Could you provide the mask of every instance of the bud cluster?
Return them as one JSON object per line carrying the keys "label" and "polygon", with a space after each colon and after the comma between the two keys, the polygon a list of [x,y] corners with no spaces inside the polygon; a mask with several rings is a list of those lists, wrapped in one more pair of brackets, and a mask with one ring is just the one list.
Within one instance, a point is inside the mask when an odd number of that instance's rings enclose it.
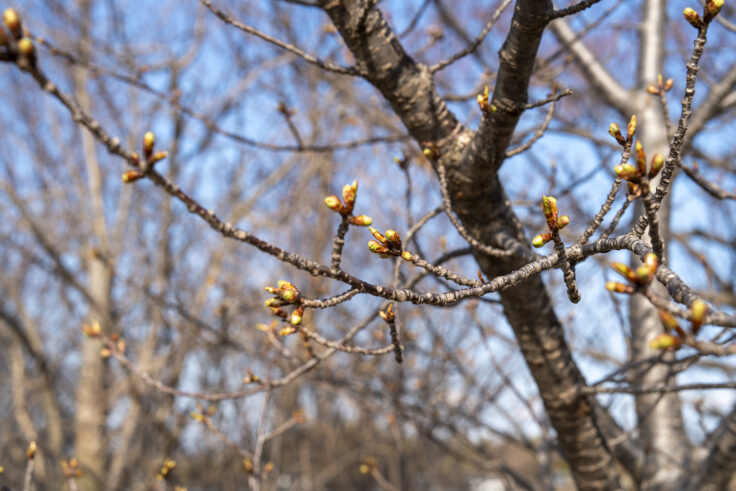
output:
{"label": "bud cluster", "polygon": [[549,196],[543,195],[542,200],[542,207],[545,217],[547,225],[551,232],[540,234],[534,237],[532,241],[532,245],[537,248],[541,247],[554,238],[554,234],[565,227],[570,223],[570,219],[568,215],[559,216],[556,198]]}
{"label": "bud cluster", "polygon": [[127,184],[142,179],[145,175],[145,170],[150,169],[158,162],[164,159],[168,156],[168,151],[160,151],[154,152],[155,142],[155,136],[153,132],[149,131],[144,134],[142,141],[142,149],[143,159],[136,153],[132,153],[131,156],[136,165],[140,166],[142,170],[135,169],[127,171],[122,174],[122,181]]}
{"label": "bud cluster", "polygon": [[36,61],[36,50],[27,30],[23,25],[20,17],[17,11],[11,8],[6,8],[3,13],[3,24],[8,33],[0,26],[0,47],[15,60],[22,69],[28,70],[35,67]]}
{"label": "bud cluster", "polygon": [[412,254],[408,251],[402,250],[402,242],[399,234],[395,230],[389,229],[383,234],[373,227],[368,227],[375,240],[370,240],[368,243],[368,247],[371,252],[378,254],[383,258],[391,256],[399,256],[407,260],[411,260]]}
{"label": "bud cluster", "polygon": [[672,78],[670,78],[663,82],[663,77],[660,73],[657,78],[657,84],[650,84],[647,88],[648,92],[653,95],[661,95],[669,91],[672,87],[674,82]]}
{"label": "bud cluster", "polygon": [[478,94],[476,99],[481,111],[484,113],[495,112],[497,109],[495,105],[489,103],[489,89],[486,85],[483,94]]}
{"label": "bud cluster", "polygon": [[358,215],[356,216],[352,214],[357,196],[358,185],[358,181],[354,180],[351,184],[346,184],[342,190],[342,202],[339,197],[335,195],[331,195],[324,198],[324,202],[327,207],[333,211],[347,217],[349,224],[356,226],[368,226],[372,224],[372,218],[366,215]]}
{"label": "bud cluster", "polygon": [[627,280],[628,284],[612,281],[607,282],[605,286],[607,290],[616,293],[634,294],[640,288],[649,285],[652,281],[656,272],[659,262],[658,257],[653,253],[649,253],[645,258],[644,264],[634,270],[625,264],[618,262],[614,262],[610,263],[611,268],[617,273]]}
{"label": "bud cluster", "polygon": [[[265,306],[271,310],[272,314],[286,321],[290,322],[291,326],[285,328],[280,331],[280,335],[286,335],[297,331],[292,326],[297,326],[301,324],[305,308],[302,304],[303,297],[298,289],[288,281],[280,280],[277,287],[266,286],[264,289],[275,296],[265,301]],[[297,305],[290,315],[280,308],[287,305]]]}

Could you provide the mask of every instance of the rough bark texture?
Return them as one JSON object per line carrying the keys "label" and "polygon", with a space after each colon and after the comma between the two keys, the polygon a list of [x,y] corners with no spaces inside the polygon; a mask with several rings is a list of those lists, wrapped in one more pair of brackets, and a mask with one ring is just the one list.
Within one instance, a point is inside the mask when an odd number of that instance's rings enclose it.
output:
{"label": "rough bark texture", "polygon": [[[519,106],[526,102],[528,81],[545,24],[541,19],[552,6],[545,0],[520,0],[517,4],[510,32],[500,54],[502,63],[492,102],[499,109],[483,121],[478,135],[459,124],[438,95],[427,68],[416,63],[406,54],[378,9],[368,2],[344,0],[321,2],[368,80],[384,95],[417,142],[433,141],[440,148],[442,164],[447,167],[448,183],[454,211],[471,234],[483,243],[498,247],[513,241],[528,243],[496,173],[521,112]],[[579,489],[620,489],[618,474],[613,458],[596,423],[591,401],[576,390],[585,382],[574,362],[561,325],[555,314],[540,276],[522,285],[502,292],[503,305],[559,437],[560,446]],[[484,273],[492,277],[509,272],[523,265],[523,257],[498,260],[476,252],[476,257]]]}

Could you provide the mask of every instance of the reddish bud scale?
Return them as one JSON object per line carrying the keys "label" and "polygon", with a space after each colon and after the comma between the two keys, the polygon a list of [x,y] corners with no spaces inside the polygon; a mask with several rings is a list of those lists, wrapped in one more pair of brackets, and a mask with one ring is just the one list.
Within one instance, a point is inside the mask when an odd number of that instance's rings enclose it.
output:
{"label": "reddish bud scale", "polygon": [[342,191],[343,201],[345,204],[345,208],[347,212],[351,212],[353,209],[357,194],[358,182],[357,180],[354,180],[352,184],[347,184],[343,187]]}
{"label": "reddish bud scale", "polygon": [[621,133],[620,126],[616,123],[611,123],[609,126],[609,134],[616,139],[619,144],[623,146],[626,142],[626,140]]}
{"label": "reddish bud scale", "polygon": [[638,169],[632,165],[627,163],[617,165],[614,169],[615,174],[619,177],[628,181],[638,178]]}
{"label": "reddish bud scale", "polygon": [[552,234],[550,233],[546,233],[544,234],[540,234],[534,237],[532,241],[532,245],[537,248],[544,246],[545,244],[551,240],[552,240]]}
{"label": "reddish bud scale", "polygon": [[696,11],[689,7],[684,9],[683,14],[686,20],[694,27],[698,29],[702,26],[702,22],[700,18]]}
{"label": "reddish bud scale", "polygon": [[168,156],[168,151],[158,151],[153,154],[148,160],[149,164],[154,164],[164,159]]}
{"label": "reddish bud scale", "polygon": [[650,179],[657,176],[661,170],[664,164],[664,157],[658,153],[653,156],[651,161],[650,168],[648,176]]}
{"label": "reddish bud scale", "polygon": [[704,22],[710,22],[718,15],[722,8],[724,4],[724,0],[710,0],[706,2],[704,12]]}
{"label": "reddish bud scale", "polygon": [[563,215],[559,217],[558,222],[558,229],[562,229],[567,226],[570,222],[570,219],[568,215]]}
{"label": "reddish bud scale", "polygon": [[368,242],[368,247],[371,252],[383,255],[387,254],[389,251],[388,247],[385,246],[379,242],[374,240],[372,240]]}

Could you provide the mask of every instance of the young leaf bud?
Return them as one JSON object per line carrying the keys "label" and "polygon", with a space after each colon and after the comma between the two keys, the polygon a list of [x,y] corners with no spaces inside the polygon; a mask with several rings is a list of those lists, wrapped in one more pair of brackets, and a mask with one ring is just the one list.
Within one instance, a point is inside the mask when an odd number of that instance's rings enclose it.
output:
{"label": "young leaf bud", "polygon": [[401,256],[404,260],[409,261],[411,261],[413,257],[412,253],[410,251],[404,250],[403,252],[402,250]]}
{"label": "young leaf bud", "polygon": [[660,334],[650,341],[649,346],[651,349],[660,350],[676,350],[680,348],[682,344],[681,339],[671,334],[664,333]]}
{"label": "young leaf bud", "polygon": [[605,288],[609,291],[615,293],[630,294],[634,294],[635,290],[632,286],[617,282],[611,281],[605,283]]}
{"label": "young leaf bud", "polygon": [[389,248],[385,246],[377,241],[371,239],[368,243],[368,247],[371,252],[379,254],[384,255],[389,252]]}
{"label": "young leaf bud", "polygon": [[552,239],[552,234],[550,233],[546,233],[544,234],[540,234],[534,237],[532,241],[532,245],[537,248],[544,246],[544,245]]}
{"label": "young leaf bud", "polygon": [[3,13],[3,20],[4,24],[17,40],[22,37],[22,30],[20,18],[16,10],[10,8],[6,8]]}
{"label": "young leaf bud", "polygon": [[395,231],[391,229],[389,229],[388,231],[387,229],[385,236],[388,242],[391,246],[394,246],[400,248],[401,246],[401,240],[399,234]]}
{"label": "young leaf bud", "polygon": [[641,143],[638,139],[635,145],[636,156],[637,172],[638,175],[644,175],[646,172],[646,156]]}
{"label": "young leaf bud", "polygon": [[663,310],[659,310],[658,313],[661,321],[666,330],[675,330],[679,328],[679,325],[675,317],[668,312]]}
{"label": "young leaf bud", "polygon": [[556,198],[549,196],[543,195],[542,202],[542,207],[544,212],[548,227],[552,230],[557,227],[558,219],[558,213],[557,202]]}
{"label": "young leaf bud", "polygon": [[637,276],[632,269],[628,266],[622,263],[618,262],[613,262],[609,264],[613,270],[627,280],[633,283],[637,283]]}
{"label": "young leaf bud", "polygon": [[143,139],[143,145],[142,143],[143,152],[146,158],[151,157],[155,143],[155,136],[153,132],[149,131],[144,134]]}
{"label": "young leaf bud", "polygon": [[637,168],[630,164],[626,163],[627,164],[621,164],[617,165],[614,169],[615,174],[619,177],[626,180],[631,180],[636,178],[638,173]]}
{"label": "young leaf bud", "polygon": [[693,334],[697,334],[705,318],[708,308],[704,301],[698,298],[692,302],[690,306],[692,330]]}
{"label": "young leaf bud", "polygon": [[139,170],[131,170],[123,173],[121,177],[123,183],[132,183],[144,177],[143,173]]}
{"label": "young leaf bud", "polygon": [[345,207],[348,212],[351,212],[353,209],[357,193],[357,189],[358,183],[355,179],[352,184],[347,184],[343,187],[342,191],[343,201],[345,203]]}
{"label": "young leaf bud", "polygon": [[664,89],[665,91],[669,91],[672,87],[674,82],[673,78],[668,78],[670,79],[667,79],[664,85]]}
{"label": "young leaf bud", "polygon": [[696,11],[689,7],[684,9],[683,14],[686,20],[694,27],[698,29],[702,26],[702,22],[700,18]]}
{"label": "young leaf bud", "polygon": [[22,37],[18,42],[17,46],[20,54],[30,58],[34,57],[35,53],[35,49],[33,43],[30,38],[26,37]]}
{"label": "young leaf bud", "polygon": [[324,202],[327,207],[336,212],[342,212],[343,208],[342,204],[337,196],[331,195],[324,198]]}
{"label": "young leaf bud", "polygon": [[653,84],[650,84],[646,89],[648,93],[652,94],[653,95],[659,95],[660,91],[660,88]]}
{"label": "young leaf bud", "polygon": [[621,135],[620,126],[616,123],[611,123],[609,126],[609,134],[616,139],[616,140],[621,146],[625,145],[626,141],[622,134]]}
{"label": "young leaf bud", "polygon": [[705,5],[704,14],[704,22],[710,22],[718,15],[722,8],[724,4],[724,0],[708,0]]}
{"label": "young leaf bud", "polygon": [[372,223],[372,218],[366,215],[359,215],[357,216],[351,216],[349,219],[349,223],[356,226],[370,226]]}
{"label": "young leaf bud", "polygon": [[560,230],[567,226],[570,222],[570,219],[568,215],[563,215],[559,217],[558,222],[558,229]]}
{"label": "young leaf bud", "polygon": [[376,229],[372,227],[369,227],[369,230],[375,239],[382,245],[386,245],[387,243],[387,238]]}
{"label": "young leaf bud", "polygon": [[631,139],[635,133],[637,124],[636,115],[632,115],[628,124],[627,129],[627,134],[628,140],[632,140]]}
{"label": "young leaf bud", "polygon": [[657,176],[661,170],[664,164],[664,159],[662,154],[658,153],[653,156],[651,161],[650,168],[648,176],[650,179]]}
{"label": "young leaf bud", "polygon": [[293,311],[290,317],[290,323],[295,326],[301,325],[304,309],[304,307],[300,305],[298,308]]}
{"label": "young leaf bud", "polygon": [[151,157],[150,155],[149,162],[150,164],[154,164],[164,159],[168,156],[168,151],[163,150],[165,151],[161,151],[155,152]]}

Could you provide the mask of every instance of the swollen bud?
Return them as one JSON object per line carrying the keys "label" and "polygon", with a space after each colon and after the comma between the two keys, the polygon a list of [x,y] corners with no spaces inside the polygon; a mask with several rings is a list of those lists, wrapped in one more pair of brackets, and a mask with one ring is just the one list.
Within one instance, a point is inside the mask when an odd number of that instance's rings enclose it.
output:
{"label": "swollen bud", "polygon": [[123,173],[121,177],[123,183],[131,183],[143,178],[144,174],[139,170],[131,170]]}
{"label": "swollen bud", "polygon": [[689,7],[684,9],[683,14],[686,20],[694,27],[698,29],[702,26],[702,22],[699,15],[696,11]]}
{"label": "swollen bud", "polygon": [[369,227],[369,230],[375,239],[382,245],[386,245],[387,241],[387,238],[376,229],[372,227]]}
{"label": "swollen bud", "polygon": [[623,277],[627,280],[631,282],[637,282],[637,277],[633,270],[628,266],[622,263],[618,262],[613,262],[609,265],[614,271]]}
{"label": "swollen bud", "polygon": [[707,312],[707,306],[703,300],[698,298],[692,302],[690,306],[691,314],[691,318],[692,328],[693,334],[697,334],[704,320],[705,316]]}
{"label": "swollen bud", "polygon": [[616,139],[617,142],[621,145],[625,145],[626,141],[622,134],[621,135],[620,126],[616,123],[611,123],[609,126],[609,134]]}
{"label": "swollen bud", "polygon": [[653,95],[659,95],[660,93],[660,88],[653,84],[648,85],[646,91]]}
{"label": "swollen bud", "polygon": [[383,255],[389,252],[389,249],[385,246],[379,242],[374,240],[370,240],[368,243],[368,247],[371,252]]}
{"label": "swollen bud", "polygon": [[324,202],[327,207],[336,212],[342,212],[343,208],[342,204],[337,196],[331,195],[324,198]]}
{"label": "swollen bud", "polygon": [[342,192],[343,200],[345,204],[345,208],[350,213],[353,209],[357,193],[358,181],[354,180],[352,184],[347,184],[343,187]]}
{"label": "swollen bud", "polygon": [[657,336],[649,342],[649,347],[658,350],[676,350],[680,348],[682,344],[682,342],[680,338],[670,334],[664,333]]}
{"label": "swollen bud", "polygon": [[20,18],[16,10],[11,8],[7,8],[3,13],[3,20],[4,24],[10,31],[17,40],[22,36],[22,31]]}
{"label": "swollen bud", "polygon": [[626,180],[631,180],[637,177],[637,168],[630,164],[626,163],[627,164],[621,164],[617,165],[614,169],[615,174],[619,177]]}
{"label": "swollen bud", "polygon": [[669,91],[672,87],[674,82],[673,78],[668,78],[665,83],[664,88],[665,91]]}
{"label": "swollen bud", "polygon": [[165,151],[161,151],[155,152],[151,157],[150,155],[149,162],[150,164],[154,164],[164,159],[168,156],[168,151],[163,150]]}
{"label": "swollen bud", "polygon": [[388,230],[387,230],[385,235],[390,245],[401,248],[401,240],[399,234],[395,231],[390,229]]}
{"label": "swollen bud", "polygon": [[627,129],[627,136],[630,141],[633,136],[635,132],[637,124],[636,115],[632,115],[628,124]]}
{"label": "swollen bud", "polygon": [[666,330],[675,330],[679,328],[679,325],[675,317],[668,312],[663,310],[659,310],[658,312],[661,321]]}
{"label": "swollen bud", "polygon": [[290,323],[295,326],[301,325],[304,309],[303,305],[298,307],[293,311],[290,317]]}
{"label": "swollen bud", "polygon": [[402,250],[401,256],[404,260],[409,261],[411,261],[413,257],[412,253],[410,251],[404,250],[403,252]]}
{"label": "swollen bud", "polygon": [[544,234],[540,234],[534,237],[532,241],[532,245],[537,248],[539,248],[543,246],[552,239],[552,235],[550,233],[546,233]]}
{"label": "swollen bud", "polygon": [[558,213],[557,202],[556,198],[543,195],[542,200],[542,206],[545,216],[547,224],[550,230],[554,230],[558,225]]}
{"label": "swollen bud", "polygon": [[636,158],[638,174],[642,175],[646,173],[646,156],[641,143],[638,139],[635,144]]}
{"label": "swollen bud", "polygon": [[351,216],[349,219],[349,224],[357,226],[370,226],[372,223],[372,218],[366,215],[359,215],[357,216]]}
{"label": "swollen bud", "polygon": [[650,179],[657,176],[661,170],[664,164],[664,158],[661,153],[656,153],[653,157],[651,161],[650,168],[648,176]]}
{"label": "swollen bud", "polygon": [[632,286],[617,282],[610,281],[605,284],[605,288],[609,291],[614,292],[612,293],[632,294],[636,291]]}
{"label": "swollen bud", "polygon": [[155,142],[155,137],[154,133],[149,131],[144,134],[143,139],[143,152],[146,158],[150,157],[152,155]]}
{"label": "swollen bud", "polygon": [[559,217],[558,222],[558,229],[562,229],[567,226],[570,222],[570,219],[568,215],[563,215]]}
{"label": "swollen bud", "polygon": [[35,54],[35,49],[31,39],[26,37],[22,37],[17,43],[19,53],[27,57],[33,57]]}
{"label": "swollen bud", "polygon": [[710,22],[720,12],[724,4],[724,0],[708,0],[705,5],[704,14],[704,22]]}

